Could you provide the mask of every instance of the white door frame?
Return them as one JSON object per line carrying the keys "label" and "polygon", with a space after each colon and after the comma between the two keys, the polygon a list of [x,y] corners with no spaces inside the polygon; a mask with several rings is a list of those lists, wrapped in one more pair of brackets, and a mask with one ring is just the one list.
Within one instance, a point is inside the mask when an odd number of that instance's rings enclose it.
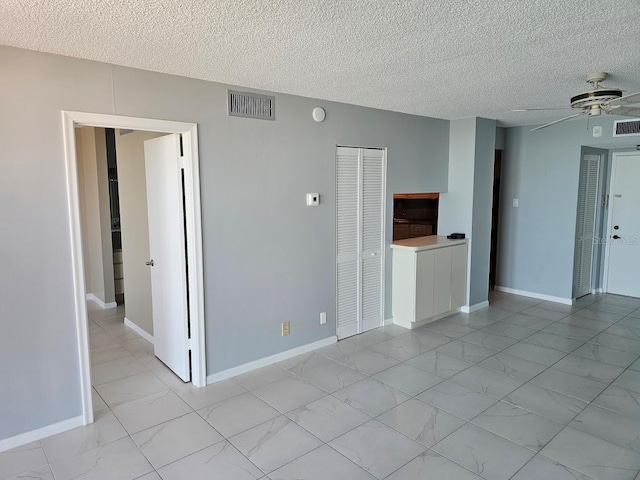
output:
{"label": "white door frame", "polygon": [[610,244],[609,239],[612,226],[613,200],[615,179],[617,163],[617,158],[621,156],[638,155],[638,151],[633,151],[631,152],[614,152],[612,156],[608,193],[609,197],[607,211],[607,223],[605,235],[605,254],[603,282],[603,289],[605,293],[608,292],[609,269],[610,251]]}
{"label": "white door frame", "polygon": [[201,387],[206,385],[205,335],[201,209],[197,124],[162,120],[69,111],[62,111],[63,129],[72,261],[75,307],[83,417],[85,425],[93,422],[92,392],[90,362],[82,237],[79,199],[75,126],[86,126],[138,130],[182,134],[184,153],[186,231],[187,235],[188,279],[190,294],[189,312],[190,318],[192,358],[191,356],[192,382],[195,386]]}

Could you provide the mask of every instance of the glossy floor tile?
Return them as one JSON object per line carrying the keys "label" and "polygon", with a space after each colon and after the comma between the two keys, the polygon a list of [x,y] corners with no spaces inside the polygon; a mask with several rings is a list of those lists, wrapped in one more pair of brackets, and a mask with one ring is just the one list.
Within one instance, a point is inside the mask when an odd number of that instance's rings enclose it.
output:
{"label": "glossy floor tile", "polygon": [[124,309],[100,310],[90,307],[89,316],[95,422],[0,454],[0,480],[39,479],[180,480],[184,479],[277,480],[540,480],[640,480],[640,300],[608,295],[585,296],[570,306],[491,291],[491,307],[471,314],[459,313],[410,331],[394,324],[200,389],[184,383],[153,355],[153,346],[123,324]]}

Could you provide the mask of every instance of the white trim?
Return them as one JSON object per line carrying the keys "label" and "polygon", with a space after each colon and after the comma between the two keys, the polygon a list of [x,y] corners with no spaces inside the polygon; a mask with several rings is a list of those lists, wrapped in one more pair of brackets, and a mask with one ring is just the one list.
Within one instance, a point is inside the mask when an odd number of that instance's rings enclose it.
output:
{"label": "white trim", "polygon": [[507,287],[498,286],[494,286],[494,290],[512,294],[543,300],[568,305],[572,305],[575,303],[575,299],[571,298],[560,297],[543,294],[515,289]]}
{"label": "white trim", "polygon": [[426,324],[430,323],[460,312],[460,307],[455,309],[447,312],[415,322],[410,321],[406,321],[402,319],[394,317],[392,318],[393,324],[397,325],[404,328],[410,329],[414,329]]}
{"label": "white trim", "polygon": [[105,309],[116,308],[118,303],[114,302],[105,303],[98,297],[92,293],[87,293],[86,296],[86,300],[94,303],[100,307],[100,308]]}
{"label": "white trim", "polygon": [[337,336],[334,335],[325,339],[304,345],[247,363],[207,376],[207,384],[211,384],[217,382],[237,376],[257,369],[268,366],[311,351],[337,343]]}
{"label": "white trim", "polygon": [[[387,238],[386,231],[387,205],[387,201],[386,197],[387,191],[387,157],[388,151],[387,147],[383,147],[383,160],[382,197],[382,221],[381,230],[382,234],[381,255],[381,307],[381,312],[382,326],[386,325],[388,320],[391,324],[393,319],[385,319],[386,297],[386,262]],[[392,204],[391,205],[393,209],[393,200],[391,200]]]}
{"label": "white trim", "polygon": [[84,272],[84,264],[82,246],[82,237],[78,180],[76,143],[75,142],[75,125],[74,118],[66,112],[62,110],[63,129],[68,206],[71,247],[71,259],[72,263],[77,339],[78,343],[79,369],[83,425],[93,423],[93,415],[88,327],[88,319],[86,301],[86,290]]}
{"label": "white trim", "polygon": [[15,436],[0,440],[0,452],[25,445],[41,439],[73,429],[84,425],[84,417],[82,415],[71,418],[34,430],[23,433]]}
{"label": "white trim", "polygon": [[154,337],[137,325],[131,321],[126,317],[124,317],[124,325],[131,329],[139,335],[148,341],[152,344],[154,344]]}
{"label": "white trim", "polygon": [[384,318],[383,325],[383,326],[387,326],[393,324],[393,317],[385,319]]}
{"label": "white trim", "polygon": [[193,346],[192,353],[192,382],[194,386],[201,387],[206,385],[206,353],[205,348],[204,293],[200,187],[197,127],[196,123],[190,123],[81,112],[62,111],[63,132],[70,234],[79,364],[80,383],[82,399],[83,423],[93,423],[93,413],[91,395],[90,363],[87,318],[83,252],[78,188],[77,155],[75,143],[75,126],[88,126],[174,133],[183,135],[185,174],[185,202],[187,237],[187,252],[189,268],[190,302],[189,308]]}
{"label": "white trim", "polygon": [[472,313],[481,309],[486,308],[490,305],[488,300],[472,305],[473,306],[468,306],[466,305],[461,307],[460,311],[464,313]]}
{"label": "white trim", "polygon": [[591,294],[597,294],[602,293],[604,292],[603,288],[598,288],[596,289],[591,289]]}

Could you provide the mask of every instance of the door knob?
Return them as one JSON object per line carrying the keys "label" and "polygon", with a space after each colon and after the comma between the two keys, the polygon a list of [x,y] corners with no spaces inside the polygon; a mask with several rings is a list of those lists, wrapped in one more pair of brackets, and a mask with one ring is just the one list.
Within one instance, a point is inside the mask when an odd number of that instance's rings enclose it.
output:
{"label": "door knob", "polygon": [[154,266],[154,261],[153,259],[147,262],[145,262],[145,265],[150,266]]}

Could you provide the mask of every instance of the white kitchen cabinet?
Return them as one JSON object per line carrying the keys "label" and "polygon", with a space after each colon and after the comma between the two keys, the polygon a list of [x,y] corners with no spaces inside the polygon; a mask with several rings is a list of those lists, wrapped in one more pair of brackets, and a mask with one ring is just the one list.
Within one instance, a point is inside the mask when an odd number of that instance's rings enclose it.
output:
{"label": "white kitchen cabinet", "polygon": [[442,236],[429,236],[393,242],[391,246],[393,250],[392,309],[394,323],[407,328],[413,328],[458,311],[465,304],[466,298],[467,240],[450,240]]}

